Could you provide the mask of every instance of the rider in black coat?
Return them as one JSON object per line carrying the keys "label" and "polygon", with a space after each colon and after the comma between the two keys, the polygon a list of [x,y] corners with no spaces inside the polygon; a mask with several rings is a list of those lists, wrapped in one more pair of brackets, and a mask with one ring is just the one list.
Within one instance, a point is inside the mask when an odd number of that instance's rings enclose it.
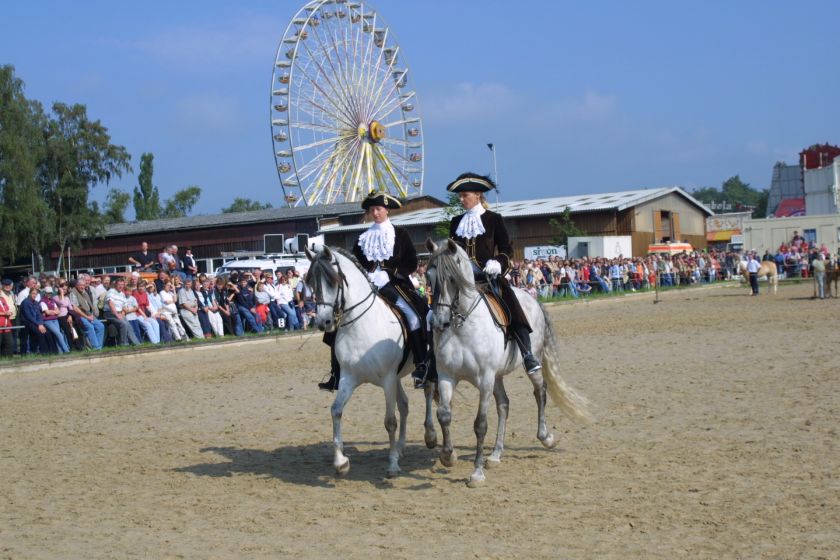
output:
{"label": "rider in black coat", "polygon": [[464,173],[446,187],[448,191],[459,194],[461,203],[466,212],[461,215],[453,217],[450,224],[450,237],[464,249],[472,261],[477,281],[489,278],[498,286],[501,298],[509,310],[511,319],[511,331],[521,351],[525,368],[531,374],[542,367],[532,352],[530,338],[531,328],[518,300],[505,276],[510,269],[510,262],[513,250],[508,232],[500,215],[488,209],[484,193],[496,187],[490,178],[473,173]]}
{"label": "rider in black coat", "polygon": [[[393,226],[388,218],[388,210],[402,207],[400,201],[386,193],[372,193],[362,203],[362,208],[368,212],[374,222],[367,231],[362,234],[353,249],[353,254],[367,272],[371,282],[378,288],[378,293],[403,312],[408,324],[408,340],[414,359],[415,370],[411,373],[417,387],[422,387],[427,374],[428,362],[424,322],[427,311],[426,303],[415,290],[409,277],[417,268],[418,263],[416,250],[406,229]],[[319,388],[331,391],[337,388],[340,375],[339,365],[332,350],[331,378],[325,383],[319,383]],[[331,333],[323,340],[332,347],[335,335]]]}

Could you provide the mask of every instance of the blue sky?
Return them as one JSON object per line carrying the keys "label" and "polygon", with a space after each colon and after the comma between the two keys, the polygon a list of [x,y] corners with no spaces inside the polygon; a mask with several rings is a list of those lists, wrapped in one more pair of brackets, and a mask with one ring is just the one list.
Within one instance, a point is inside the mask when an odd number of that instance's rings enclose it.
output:
{"label": "blue sky", "polygon": [[[492,171],[488,142],[496,143],[501,200],[602,192],[674,185],[687,187],[718,186],[735,173],[755,187],[767,188],[775,161],[795,162],[801,149],[813,143],[840,143],[840,77],[836,39],[839,2],[555,2],[378,0],[372,4],[396,34],[410,66],[424,124],[426,174],[425,193],[443,197],[445,185],[463,170]],[[200,185],[205,192],[193,213],[216,213],[237,195],[281,205],[282,194],[275,171],[269,128],[269,88],[276,47],[287,24],[304,2],[282,0],[237,2],[206,0],[199,2],[13,2],[3,7],[0,22],[0,64],[13,64],[31,99],[87,104],[88,114],[109,128],[113,141],[128,148],[136,171],[142,151],[155,154],[155,182],[164,198],[187,185]],[[111,183],[129,192],[137,183],[133,174]],[[103,199],[107,188],[99,186],[94,197]]]}

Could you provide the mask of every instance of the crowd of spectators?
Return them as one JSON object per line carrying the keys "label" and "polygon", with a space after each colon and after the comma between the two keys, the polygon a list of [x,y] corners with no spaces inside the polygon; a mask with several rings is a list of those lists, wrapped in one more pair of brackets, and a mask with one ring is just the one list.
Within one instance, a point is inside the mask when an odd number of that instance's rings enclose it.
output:
{"label": "crowd of spectators", "polygon": [[[177,245],[169,245],[155,256],[144,242],[140,251],[128,259],[134,270],[122,276],[80,274],[74,279],[44,275],[27,277],[17,285],[5,278],[0,293],[0,356],[8,357],[16,353],[62,353],[85,350],[98,350],[107,345],[163,344],[187,340],[228,336],[244,336],[246,332],[260,333],[277,329],[297,330],[309,327],[316,310],[313,295],[296,270],[253,270],[216,278],[199,272],[190,249],[180,256]],[[563,259],[554,256],[544,259],[513,261],[508,277],[511,283],[540,298],[582,297],[592,293],[634,292],[660,286],[686,286],[734,279],[739,273],[739,263],[748,256],[739,252],[710,250],[672,255],[637,257]],[[826,247],[808,243],[796,232],[789,243],[783,243],[774,254],[767,250],[761,260],[774,260],[781,276],[806,276],[836,267],[840,252],[832,257]],[[425,271],[423,263],[411,277],[416,288],[425,295]]]}
{"label": "crowd of spectators", "polygon": [[71,278],[45,275],[27,277],[17,285],[10,279],[3,279],[0,295],[0,357],[31,353],[50,354],[87,350],[99,350],[107,345],[167,344],[193,339],[234,336],[278,330],[298,330],[309,327],[315,311],[313,295],[296,270],[267,270],[257,269],[216,277],[199,272],[190,250],[179,256],[177,246],[171,245],[155,256],[148,252],[148,245],[144,242],[140,251],[129,259],[134,271],[125,274],[95,276],[83,273]]}
{"label": "crowd of spectators", "polygon": [[[824,243],[819,246],[814,242],[809,242],[795,231],[790,242],[782,243],[774,254],[768,249],[761,258],[762,261],[774,261],[781,277],[809,277],[813,275],[814,269],[814,263],[822,254],[824,260],[833,266],[837,259],[833,259],[828,248]],[[836,257],[840,257],[839,249]]]}
{"label": "crowd of spectators", "polygon": [[[671,255],[654,254],[643,257],[606,259],[599,257],[572,259],[554,258],[514,261],[509,276],[511,283],[540,298],[577,297],[595,292],[606,293],[631,292],[653,288],[656,282],[663,287],[704,284],[733,279],[739,275],[739,262],[747,260],[748,253],[712,250]],[[776,263],[780,278],[791,277],[810,277],[814,271],[814,262],[822,257],[829,269],[835,267],[840,255],[832,256],[826,246],[807,242],[796,233],[791,242],[782,244],[776,253],[766,251],[761,260],[770,260]]]}
{"label": "crowd of spectators", "polygon": [[[544,259],[513,261],[507,277],[512,284],[527,291],[536,298],[575,298],[594,293],[620,293],[651,289],[658,283],[660,287],[687,286],[730,280],[739,277],[739,262],[745,262],[750,253],[711,249],[670,255],[651,254],[646,257],[614,258],[590,257],[567,259],[552,256]],[[807,244],[796,232],[791,242],[782,244],[776,253],[766,252],[761,259],[776,262],[780,277],[809,277],[814,272],[814,263],[822,253],[826,267],[834,268],[840,259],[840,251],[833,258],[825,245]],[[410,279],[421,293],[425,293],[425,271],[422,264]],[[817,262],[817,268],[824,266]]]}

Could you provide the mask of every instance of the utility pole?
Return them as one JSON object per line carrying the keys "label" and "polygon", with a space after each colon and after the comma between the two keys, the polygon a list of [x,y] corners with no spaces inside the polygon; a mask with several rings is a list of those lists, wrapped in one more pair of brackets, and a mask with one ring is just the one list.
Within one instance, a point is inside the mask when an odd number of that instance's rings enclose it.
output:
{"label": "utility pole", "polygon": [[494,143],[487,143],[487,148],[491,151],[493,164],[493,178],[496,185],[495,193],[496,199],[496,208],[498,211],[499,203],[499,184],[497,166],[496,154],[495,147]]}

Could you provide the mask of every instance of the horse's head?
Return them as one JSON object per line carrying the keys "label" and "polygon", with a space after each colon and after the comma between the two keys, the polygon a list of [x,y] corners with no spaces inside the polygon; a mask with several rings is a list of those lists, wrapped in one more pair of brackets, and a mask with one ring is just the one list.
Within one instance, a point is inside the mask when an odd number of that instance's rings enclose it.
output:
{"label": "horse's head", "polygon": [[450,239],[438,246],[429,238],[425,244],[431,253],[427,269],[427,280],[429,289],[432,295],[432,303],[433,315],[432,324],[435,329],[439,331],[446,329],[452,324],[453,318],[460,314],[460,296],[461,292],[473,293],[475,289],[471,262],[463,249]]}
{"label": "horse's head", "polygon": [[345,279],[334,254],[328,247],[324,246],[322,250],[317,253],[312,253],[307,247],[304,252],[312,263],[305,277],[305,281],[312,290],[315,297],[316,307],[316,314],[314,320],[315,325],[322,331],[331,332],[337,328],[340,314],[344,304],[343,300],[344,296],[343,289]]}

